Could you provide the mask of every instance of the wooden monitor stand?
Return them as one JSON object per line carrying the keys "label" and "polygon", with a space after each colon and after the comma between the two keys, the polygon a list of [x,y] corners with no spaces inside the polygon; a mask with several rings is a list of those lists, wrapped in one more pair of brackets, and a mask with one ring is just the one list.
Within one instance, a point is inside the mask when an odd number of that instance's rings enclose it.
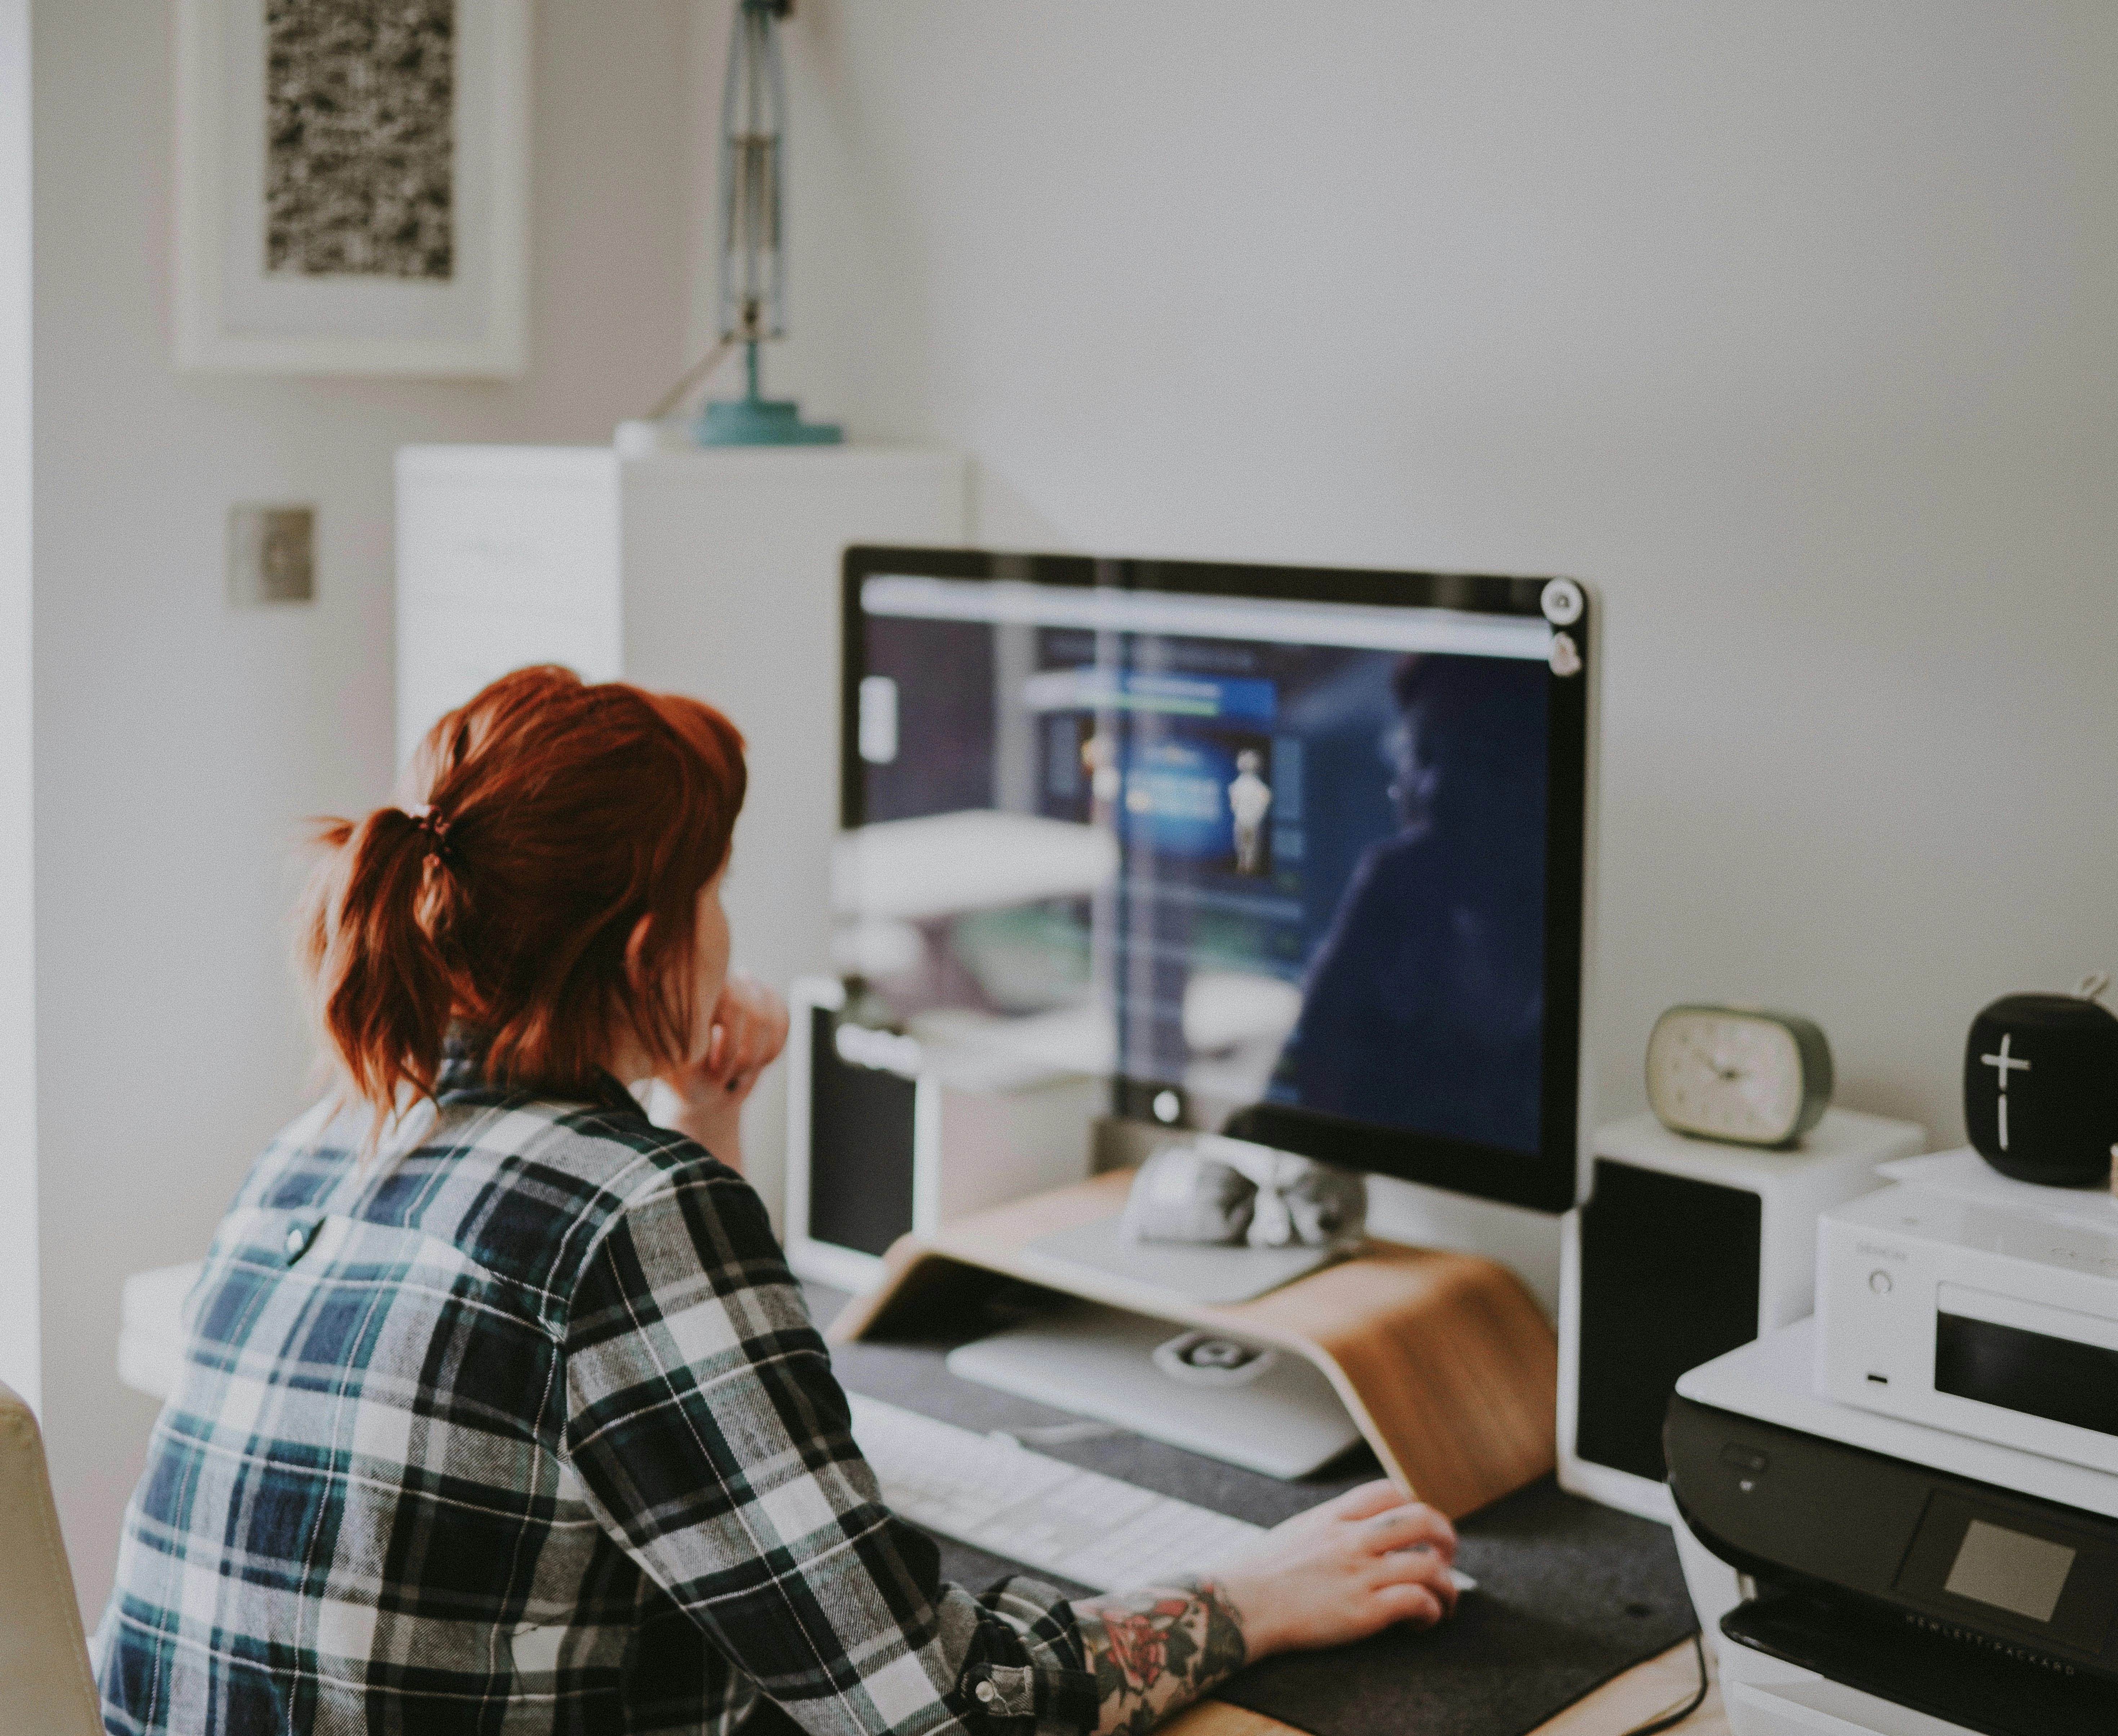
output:
{"label": "wooden monitor stand", "polygon": [[1196,1304],[1176,1294],[1039,1255],[1029,1244],[1057,1232],[1114,1217],[1122,1209],[1132,1172],[1122,1171],[959,1219],[930,1235],[906,1235],[889,1249],[881,1286],[849,1304],[828,1331],[832,1341],[917,1337],[962,1318],[999,1279],[1018,1280],[1191,1327],[1219,1330],[1302,1355],[1326,1376],[1390,1478],[1409,1494],[1453,1518],[1478,1509],[1552,1470],[1555,1460],[1556,1346],[1552,1328],[1519,1278],[1487,1258],[1370,1240],[1357,1255],[1242,1304]]}

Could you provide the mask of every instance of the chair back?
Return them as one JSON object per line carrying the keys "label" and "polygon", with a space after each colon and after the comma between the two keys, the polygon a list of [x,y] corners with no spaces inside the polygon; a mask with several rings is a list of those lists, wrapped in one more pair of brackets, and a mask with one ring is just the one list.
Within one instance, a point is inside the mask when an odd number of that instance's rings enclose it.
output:
{"label": "chair back", "polygon": [[73,1585],[50,1489],[36,1418],[16,1392],[0,1383],[0,1736],[101,1736],[103,1727]]}

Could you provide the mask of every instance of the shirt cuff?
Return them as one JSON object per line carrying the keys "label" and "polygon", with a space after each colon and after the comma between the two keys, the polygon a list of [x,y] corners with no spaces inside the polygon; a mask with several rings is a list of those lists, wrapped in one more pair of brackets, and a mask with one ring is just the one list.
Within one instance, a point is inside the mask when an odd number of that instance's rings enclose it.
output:
{"label": "shirt cuff", "polygon": [[1015,1659],[991,1655],[969,1661],[961,1680],[964,1691],[995,1731],[1014,1736],[1079,1736],[1094,1729],[1101,1714],[1096,1684],[1071,1604],[1054,1588],[1029,1576],[1016,1575],[994,1585],[978,1601],[1018,1636],[1021,1651]]}

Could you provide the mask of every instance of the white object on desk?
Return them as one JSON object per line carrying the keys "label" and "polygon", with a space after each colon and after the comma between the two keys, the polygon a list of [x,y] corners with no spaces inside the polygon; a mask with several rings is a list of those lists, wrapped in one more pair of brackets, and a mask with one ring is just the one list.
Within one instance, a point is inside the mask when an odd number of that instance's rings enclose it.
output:
{"label": "white object on desk", "polygon": [[[943,1535],[1102,1591],[1163,1582],[1212,1567],[1263,1535],[1263,1528],[1037,1453],[1001,1435],[978,1434],[859,1394],[849,1394],[855,1440],[875,1471],[887,1503],[908,1520]],[[1459,1591],[1474,1590],[1476,1581],[1451,1571]]]}
{"label": "white object on desk", "polygon": [[[957,453],[882,446],[668,452],[626,458],[611,447],[409,446],[397,454],[397,721],[400,764],[437,717],[497,676],[530,663],[562,663],[592,682],[617,678],[704,698],[726,713],[746,736],[752,795],[740,824],[725,898],[741,963],[784,994],[795,976],[826,967],[830,940],[830,856],[839,819],[840,605],[843,551],[849,543],[960,545],[967,522],[968,462]],[[780,1197],[785,1133],[783,1092],[754,1092],[743,1115],[746,1168],[768,1202]]]}
{"label": "white object on desk", "polygon": [[[2090,1228],[2113,1203],[2101,1189],[2076,1205],[2066,1198],[2079,1190],[2019,1184],[1994,1174],[2006,1194],[1969,1184],[1949,1193],[1904,1181],[1825,1212],[1820,1226],[1815,1386],[1819,1395],[1849,1405],[2118,1475],[2118,1412],[2112,1370],[2118,1368],[2118,1212]],[[1947,1179],[1951,1169],[1945,1160],[1926,1172]]]}
{"label": "white object on desk", "polygon": [[979,1434],[858,1394],[850,1394],[855,1440],[874,1469],[889,1506],[917,1525],[1102,1591],[1205,1569],[1262,1535],[1261,1528],[1067,1464],[999,1436]]}
{"label": "white object on desk", "polygon": [[[1246,1384],[1219,1387],[1179,1383],[1158,1364],[1156,1350],[1186,1330],[1170,1323],[1086,1301],[960,1346],[947,1355],[946,1367],[955,1377],[1104,1420],[1183,1448],[1284,1480],[1305,1475],[1360,1443],[1360,1432],[1325,1375],[1301,1355],[1276,1355]],[[1149,1254],[1194,1252],[1150,1248]]]}
{"label": "white object on desk", "polygon": [[[1833,1107],[1794,1149],[1773,1151],[1680,1135],[1646,1112],[1603,1127],[1595,1141],[1594,1191],[1588,1205],[1567,1216],[1563,1226],[1559,1387],[1559,1481],[1570,1491],[1668,1524],[1675,1513],[1662,1478],[1661,1426],[1670,1391],[1685,1369],[1810,1314],[1814,1305],[1819,1213],[1877,1185],[1877,1166],[1919,1151],[1925,1131],[1913,1124]],[[1669,1277],[1690,1267],[1690,1281],[1681,1286]]]}
{"label": "white object on desk", "polygon": [[799,977],[791,987],[786,1095],[788,1137],[784,1244],[797,1275],[858,1294],[873,1288],[884,1277],[882,1254],[897,1237],[915,1230],[927,1234],[973,1212],[1082,1180],[1089,1171],[1089,1124],[1108,1103],[1108,1087],[1089,1074],[1054,1067],[1036,1055],[971,1041],[913,1037],[839,1022],[846,990],[835,977]]}

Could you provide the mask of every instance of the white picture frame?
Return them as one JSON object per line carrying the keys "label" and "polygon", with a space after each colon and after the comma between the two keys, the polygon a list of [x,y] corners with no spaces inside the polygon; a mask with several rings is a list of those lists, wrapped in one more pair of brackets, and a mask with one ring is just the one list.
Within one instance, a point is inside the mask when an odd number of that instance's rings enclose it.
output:
{"label": "white picture frame", "polygon": [[[335,235],[319,219],[269,210],[267,173],[289,174],[287,146],[267,148],[267,0],[176,0],[174,352],[182,371],[505,379],[526,371],[531,0],[450,0],[446,175],[449,196],[432,224],[440,245],[395,249],[390,265],[336,269],[303,239]],[[303,262],[267,269],[268,223],[272,247]],[[326,16],[334,0],[300,0],[306,19]],[[345,0],[351,16],[361,15],[361,0]]]}

